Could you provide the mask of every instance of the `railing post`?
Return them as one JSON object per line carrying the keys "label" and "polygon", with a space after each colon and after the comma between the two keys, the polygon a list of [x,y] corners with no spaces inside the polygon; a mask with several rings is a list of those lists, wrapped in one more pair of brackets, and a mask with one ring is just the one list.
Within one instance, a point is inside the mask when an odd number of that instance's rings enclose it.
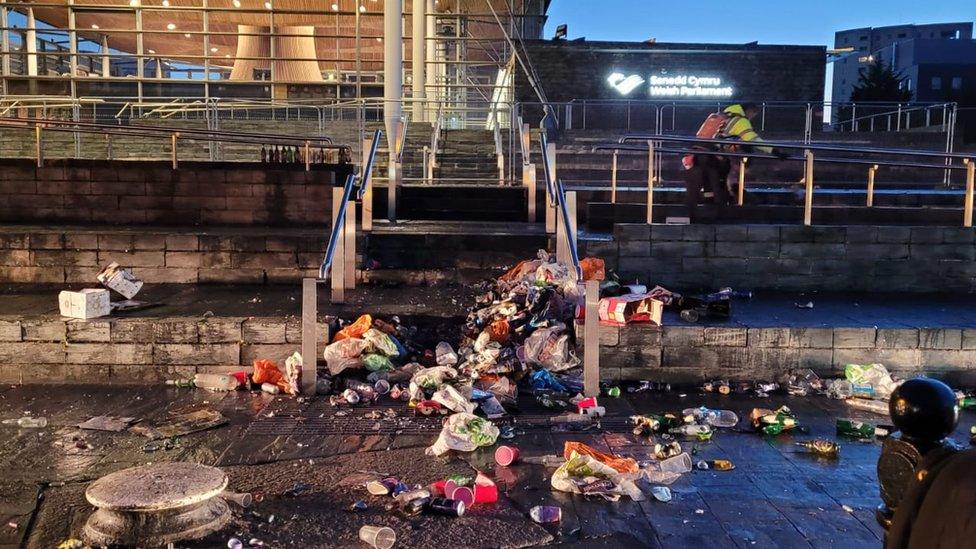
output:
{"label": "railing post", "polygon": [[964,209],[964,214],[963,227],[972,227],[973,223],[974,191],[974,184],[976,184],[976,159],[966,159],[966,185]]}
{"label": "railing post", "polygon": [[397,195],[398,189],[402,176],[400,168],[401,164],[391,156],[388,172],[389,173],[387,189],[387,219],[392,223],[396,221],[397,215]]}
{"label": "railing post", "polygon": [[343,237],[345,257],[343,263],[345,271],[344,276],[345,286],[350,289],[356,289],[356,206],[354,197],[345,204],[346,208]]}
{"label": "railing post", "polygon": [[178,161],[177,142],[179,135],[178,131],[171,134],[171,153],[172,169],[177,171],[178,167]]}
{"label": "railing post", "polygon": [[[361,223],[363,232],[368,232],[372,230],[373,216],[373,197],[372,174],[370,172],[369,177],[361,181],[364,189],[362,196],[362,201],[361,205],[362,217]],[[372,138],[364,138],[363,143],[364,151],[372,148]],[[365,170],[365,167],[360,168]]]}
{"label": "railing post", "polygon": [[36,163],[37,167],[43,167],[43,152],[42,129],[39,124],[35,124],[35,145]]}
{"label": "railing post", "polygon": [[113,142],[111,133],[105,133],[106,145],[106,160],[113,160]]}
{"label": "railing post", "polygon": [[617,186],[618,155],[618,150],[614,150],[612,158],[611,183],[611,203],[616,204]]}
{"label": "railing post", "polygon": [[737,205],[742,207],[744,204],[744,196],[746,173],[746,166],[749,159],[745,157],[740,158],[738,176]]}
{"label": "railing post", "polygon": [[[344,302],[345,276],[345,248],[344,244],[345,238],[345,230],[339,230],[333,260],[330,279],[331,283],[331,302],[335,304]],[[340,187],[333,187],[332,206],[332,225],[334,232],[336,229],[336,225],[339,214],[344,205],[343,200],[344,189]]]}
{"label": "railing post", "polygon": [[808,226],[812,224],[813,191],[814,189],[814,153],[810,150],[805,150],[804,154],[805,162],[805,193],[804,216],[804,225]]}
{"label": "railing post", "polygon": [[875,182],[875,178],[876,172],[880,166],[877,165],[873,165],[869,167],[868,174],[867,190],[866,199],[866,207],[873,207],[873,199]]}
{"label": "railing post", "polygon": [[537,216],[537,192],[536,165],[531,164],[523,164],[522,170],[523,182],[527,189],[527,200],[528,204],[527,221],[535,224]]}
{"label": "railing post", "polygon": [[600,282],[596,280],[584,281],[585,308],[584,327],[583,333],[584,339],[584,362],[583,379],[585,396],[599,396],[600,369],[599,362],[600,358],[599,289]]}
{"label": "railing post", "polygon": [[545,216],[546,233],[551,234],[555,233],[557,229],[556,208],[556,197],[550,195],[550,190],[555,188],[557,176],[556,147],[555,143],[547,143],[547,155],[549,162],[549,174],[550,180],[546,185]]}
{"label": "railing post", "polygon": [[302,360],[301,383],[301,393],[313,396],[316,392],[317,360],[318,356],[317,345],[317,280],[313,278],[303,278],[302,283],[302,341],[301,348]]}
{"label": "railing post", "polygon": [[310,141],[305,140],[304,145],[304,152],[305,170],[306,172],[310,171],[311,161]]}
{"label": "railing post", "polygon": [[655,160],[654,141],[647,141],[648,147],[648,165],[647,188],[647,210],[646,221],[649,225],[653,223],[653,207],[654,201],[653,197],[654,185],[654,168]]}

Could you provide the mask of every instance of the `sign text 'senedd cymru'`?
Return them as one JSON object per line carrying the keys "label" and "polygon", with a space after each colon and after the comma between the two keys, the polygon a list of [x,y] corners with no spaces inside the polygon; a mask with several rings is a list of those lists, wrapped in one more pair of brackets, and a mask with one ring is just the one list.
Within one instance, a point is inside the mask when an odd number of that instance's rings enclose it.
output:
{"label": "sign text 'senedd cymru'", "polygon": [[710,77],[691,75],[678,75],[674,76],[650,76],[650,96],[655,97],[731,97],[733,93],[733,86],[723,85],[722,79],[718,77]]}

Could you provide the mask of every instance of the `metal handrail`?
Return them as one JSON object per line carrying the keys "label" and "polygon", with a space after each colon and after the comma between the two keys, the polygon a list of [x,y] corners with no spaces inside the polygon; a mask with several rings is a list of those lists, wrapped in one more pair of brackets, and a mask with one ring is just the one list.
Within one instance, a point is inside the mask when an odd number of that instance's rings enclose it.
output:
{"label": "metal handrail", "polygon": [[0,117],[0,126],[15,127],[42,126],[45,130],[56,131],[141,136],[166,135],[179,134],[181,138],[188,139],[257,144],[286,142],[292,144],[303,144],[307,141],[316,142],[320,147],[324,143],[330,147],[345,148],[344,146],[335,146],[331,138],[324,136],[305,137],[296,135],[274,134],[247,132],[229,132],[214,130],[160,126],[121,126],[114,124],[69,121],[56,119]]}
{"label": "metal handrail", "polygon": [[944,159],[948,158],[962,160],[970,158],[972,154],[941,152],[911,149],[878,148],[807,144],[778,141],[760,141],[748,142],[726,139],[709,139],[686,136],[682,136],[655,134],[651,135],[629,134],[619,139],[618,143],[637,141],[645,142],[650,141],[691,143],[721,145],[737,144],[747,146],[765,146],[777,148],[820,151],[859,153],[930,157]]}
{"label": "metal handrail", "polygon": [[542,161],[547,191],[552,200],[557,200],[562,197],[556,196],[556,191],[553,185],[552,177],[550,171],[550,163],[548,153],[548,140],[546,132],[542,131],[540,135],[542,154]]}
{"label": "metal handrail", "polygon": [[320,266],[319,273],[319,279],[323,280],[327,279],[333,263],[339,237],[344,228],[346,213],[350,197],[358,179],[361,183],[356,197],[361,200],[371,173],[378,144],[383,133],[378,129],[374,131],[372,144],[369,155],[364,163],[361,173],[357,177],[354,173],[348,175],[344,184],[343,195],[341,205],[334,219],[325,256]]}
{"label": "metal handrail", "polygon": [[542,160],[547,188],[552,204],[559,207],[562,216],[557,216],[556,222],[560,224],[560,218],[564,226],[564,233],[566,237],[572,263],[577,275],[577,280],[583,280],[583,274],[575,238],[571,233],[572,227],[569,221],[570,212],[566,203],[566,192],[562,180],[557,177],[553,180],[550,171],[550,161],[548,153],[548,139],[544,131],[539,134],[542,151]]}
{"label": "metal handrail", "polygon": [[[752,153],[684,148],[671,148],[654,146],[654,152],[673,154],[689,154],[738,158],[758,158],[788,161],[802,161],[806,158],[800,156],[794,156],[782,157],[764,153]],[[872,165],[896,167],[928,168],[941,170],[948,169],[965,170],[966,166],[938,164],[929,164],[917,162],[891,161],[850,158],[817,157],[816,162],[851,164]],[[610,144],[608,145],[594,145],[591,150],[631,151],[644,152],[648,150],[646,146],[622,146],[618,144]],[[667,139],[648,139],[645,141],[667,141]],[[770,142],[761,142],[765,145]],[[969,156],[963,159],[968,160]]]}

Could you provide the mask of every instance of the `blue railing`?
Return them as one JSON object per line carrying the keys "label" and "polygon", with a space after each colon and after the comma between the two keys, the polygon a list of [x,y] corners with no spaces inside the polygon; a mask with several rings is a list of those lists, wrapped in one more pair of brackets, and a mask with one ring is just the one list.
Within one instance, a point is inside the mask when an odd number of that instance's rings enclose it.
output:
{"label": "blue railing", "polygon": [[561,215],[557,217],[557,223],[562,223],[573,268],[576,272],[578,281],[584,279],[574,232],[575,228],[570,222],[570,215],[566,202],[566,192],[562,181],[557,177],[552,177],[550,170],[550,162],[548,152],[548,140],[545,130],[540,133],[544,174],[546,181],[547,195],[552,204],[558,207]]}

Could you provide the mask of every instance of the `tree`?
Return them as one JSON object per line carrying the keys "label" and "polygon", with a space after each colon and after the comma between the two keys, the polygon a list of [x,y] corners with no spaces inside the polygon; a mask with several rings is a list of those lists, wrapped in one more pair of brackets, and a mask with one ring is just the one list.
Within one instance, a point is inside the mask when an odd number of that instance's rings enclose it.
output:
{"label": "tree", "polygon": [[910,90],[902,86],[904,78],[882,59],[878,59],[867,67],[860,69],[858,83],[854,86],[851,96],[851,102],[906,102],[911,100],[912,94]]}

